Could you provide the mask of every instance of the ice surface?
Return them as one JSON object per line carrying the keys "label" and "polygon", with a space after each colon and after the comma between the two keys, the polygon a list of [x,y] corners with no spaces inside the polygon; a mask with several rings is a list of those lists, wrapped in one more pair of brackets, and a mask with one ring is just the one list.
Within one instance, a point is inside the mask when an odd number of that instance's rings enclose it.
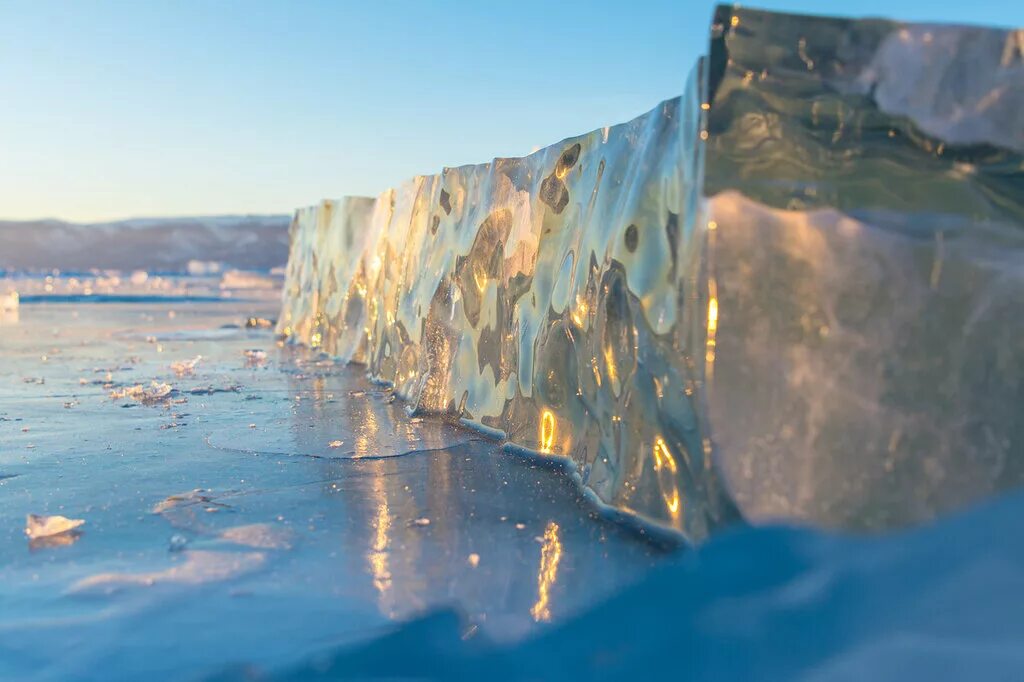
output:
{"label": "ice surface", "polygon": [[256,552],[185,551],[182,561],[163,570],[135,573],[103,573],[89,576],[78,581],[68,589],[71,595],[87,593],[110,594],[133,586],[148,587],[170,583],[196,585],[227,580],[258,569],[263,566],[267,558],[265,554]]}
{"label": "ice surface", "polygon": [[[329,643],[361,642],[427,609],[453,604],[466,613],[468,625],[504,642],[542,627],[533,614],[543,588],[553,623],[632,582],[666,556],[666,549],[599,517],[562,474],[502,452],[498,445],[443,419],[412,419],[388,389],[368,383],[362,372],[297,348],[276,346],[271,329],[244,327],[248,317],[272,318],[274,303],[228,301],[183,304],[159,302],[23,306],[18,322],[2,324],[0,352],[0,680],[198,679],[237,661],[267,669],[287,668]],[[86,520],[82,535],[63,534],[28,545],[24,531],[27,512]],[[174,384],[174,400],[151,407],[107,397],[116,388],[153,385]],[[175,376],[172,360],[202,356],[192,375]],[[541,569],[556,540],[561,549],[557,572]],[[242,350],[264,348],[263,363],[250,367]],[[206,392],[210,387],[237,386],[235,391]]]}
{"label": "ice surface", "polygon": [[1022,167],[1024,72],[1020,32],[791,16],[722,6],[715,15],[708,56],[693,70],[683,95],[632,121],[565,140],[531,155],[414,178],[374,199],[346,197],[295,212],[280,333],[346,361],[360,362],[419,411],[450,414],[532,452],[570,457],[583,484],[606,504],[700,539],[741,515],[757,520],[788,518],[845,528],[883,528],[918,520],[1019,483],[1024,475],[1024,427],[1016,415],[1024,397],[1016,377],[1024,370],[1024,268],[1024,173]]}
{"label": "ice surface", "polygon": [[[259,680],[296,681],[375,678],[382,679],[620,680],[624,679],[877,681],[1015,679],[1024,665],[1024,613],[1016,597],[1024,587],[1024,552],[1020,543],[1006,541],[1022,532],[1024,496],[1018,494],[926,528],[873,538],[834,537],[806,530],[779,527],[745,528],[712,538],[706,545],[654,570],[606,602],[522,643],[494,643],[482,631],[467,639],[465,622],[456,612],[434,612],[372,642],[356,646],[326,647],[298,666],[255,676]],[[212,680],[253,680],[253,672],[230,668]]]}

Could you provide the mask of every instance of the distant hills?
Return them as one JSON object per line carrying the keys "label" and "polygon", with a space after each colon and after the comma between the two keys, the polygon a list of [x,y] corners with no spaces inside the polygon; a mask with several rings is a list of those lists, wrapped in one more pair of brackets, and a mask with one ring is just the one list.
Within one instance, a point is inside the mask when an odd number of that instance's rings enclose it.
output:
{"label": "distant hills", "polygon": [[224,262],[227,266],[243,269],[269,269],[287,262],[289,215],[248,215],[240,216],[146,218],[100,223],[73,223],[50,219],[29,221],[0,220],[0,269],[13,270],[87,270],[93,268],[127,270],[142,269],[154,271],[184,271],[191,260]]}

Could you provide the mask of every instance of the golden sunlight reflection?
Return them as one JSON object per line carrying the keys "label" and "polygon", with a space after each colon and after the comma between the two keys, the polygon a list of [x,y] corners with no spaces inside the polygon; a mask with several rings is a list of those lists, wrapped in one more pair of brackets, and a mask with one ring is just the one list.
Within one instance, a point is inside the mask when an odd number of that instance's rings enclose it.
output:
{"label": "golden sunlight reflection", "polygon": [[676,462],[663,438],[659,437],[655,440],[653,447],[654,466],[655,472],[659,474],[658,478],[663,498],[673,520],[678,519],[681,508],[681,502],[678,487],[676,481],[677,466]]}
{"label": "golden sunlight reflection", "polygon": [[390,610],[385,601],[392,584],[389,549],[391,542],[390,532],[392,525],[391,513],[385,488],[386,483],[379,469],[372,483],[372,503],[376,505],[376,514],[370,517],[371,523],[370,546],[366,556],[374,587],[380,595],[380,611],[390,617]]}
{"label": "golden sunlight reflection", "polygon": [[577,294],[577,305],[571,314],[571,316],[577,327],[583,327],[583,325],[588,313],[588,306],[585,300],[581,299]]}
{"label": "golden sunlight reflection", "polygon": [[322,410],[323,405],[326,398],[325,385],[326,387],[325,379],[321,376],[314,379],[311,392],[314,404],[318,408],[318,411]]}
{"label": "golden sunlight reflection", "polygon": [[714,359],[715,336],[717,332],[718,314],[718,303],[716,282],[713,279],[709,281],[709,293],[710,291],[708,310],[708,348],[711,355],[710,360]]}
{"label": "golden sunlight reflection", "polygon": [[543,409],[539,426],[539,437],[540,449],[542,453],[548,454],[552,453],[556,430],[556,423],[554,415],[549,409]]}
{"label": "golden sunlight reflection", "polygon": [[480,293],[484,292],[488,283],[488,278],[487,274],[482,267],[474,267],[472,271],[474,280],[477,288]]}
{"label": "golden sunlight reflection", "polygon": [[387,548],[389,543],[389,532],[391,524],[390,511],[386,500],[382,495],[377,508],[377,514],[374,524],[374,536],[371,551],[368,556],[374,587],[383,595],[391,584],[391,575],[389,569]]}
{"label": "golden sunlight reflection", "polygon": [[614,350],[610,344],[605,344],[603,351],[606,372],[614,392],[618,395],[619,389],[619,381],[617,373],[617,368],[615,360]]}
{"label": "golden sunlight reflection", "polygon": [[354,445],[354,456],[358,458],[373,455],[370,445],[375,442],[379,427],[377,417],[372,409],[366,409],[362,415],[363,419],[359,424]]}
{"label": "golden sunlight reflection", "polygon": [[677,466],[675,461],[668,449],[667,445],[661,437],[656,439],[654,447],[655,467],[658,472],[665,467],[673,474],[677,472]]}
{"label": "golden sunlight reflection", "polygon": [[554,522],[549,522],[545,530],[541,552],[541,560],[538,572],[538,600],[531,609],[531,616],[538,622],[551,620],[550,606],[550,591],[557,579],[558,568],[562,553],[562,546],[559,535],[559,526]]}
{"label": "golden sunlight reflection", "polygon": [[709,221],[707,225],[708,229],[707,237],[708,241],[708,270],[711,274],[708,279],[708,303],[706,349],[705,358],[706,362],[705,373],[706,382],[710,383],[713,378],[714,366],[716,355],[716,342],[719,314],[719,308],[717,282],[714,276],[714,261],[716,236],[718,224],[714,221]]}

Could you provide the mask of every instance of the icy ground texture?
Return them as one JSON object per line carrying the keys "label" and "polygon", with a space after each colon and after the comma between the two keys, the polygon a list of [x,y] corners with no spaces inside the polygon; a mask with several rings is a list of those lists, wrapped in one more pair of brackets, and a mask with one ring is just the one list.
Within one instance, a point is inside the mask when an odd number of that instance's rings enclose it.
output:
{"label": "icy ground texture", "polygon": [[[598,516],[562,474],[503,453],[497,444],[441,419],[411,419],[390,391],[367,383],[362,373],[295,348],[278,349],[270,329],[245,329],[247,319],[273,315],[269,304],[175,302],[136,304],[23,304],[18,319],[0,317],[0,655],[0,680],[197,679],[233,663],[286,669],[316,650],[378,637],[396,620],[449,605],[466,615],[464,634],[515,641],[549,621],[558,622],[637,580],[665,555],[665,550]],[[25,535],[27,514],[58,515],[85,522],[67,533],[31,539]]]}
{"label": "icy ground texture", "polygon": [[382,639],[359,646],[324,650],[295,668],[255,676],[234,670],[213,679],[298,681],[350,679],[625,680],[678,679],[707,681],[736,680],[881,681],[932,680],[1014,680],[1024,665],[1024,613],[1016,597],[1024,587],[1024,545],[1006,540],[1020,535],[1024,516],[1024,495],[1019,494],[912,531],[866,538],[840,537],[795,528],[747,527],[717,535],[695,551],[684,552],[600,605],[521,643],[494,643],[483,636],[467,640],[460,636],[465,627],[454,612],[436,613],[403,626]]}
{"label": "icy ground texture", "polygon": [[452,413],[500,432],[515,446],[571,457],[584,484],[605,503],[699,538],[741,514],[753,519],[794,518],[838,527],[884,527],[920,519],[1020,481],[1024,468],[1024,424],[1014,417],[1022,404],[1024,203],[1022,159],[1024,64],[1022,32],[809,18],[722,7],[715,16],[707,59],[695,68],[683,95],[630,122],[569,139],[521,159],[501,159],[414,179],[377,197],[330,201],[296,212],[280,331],[300,342],[361,363],[420,411]]}

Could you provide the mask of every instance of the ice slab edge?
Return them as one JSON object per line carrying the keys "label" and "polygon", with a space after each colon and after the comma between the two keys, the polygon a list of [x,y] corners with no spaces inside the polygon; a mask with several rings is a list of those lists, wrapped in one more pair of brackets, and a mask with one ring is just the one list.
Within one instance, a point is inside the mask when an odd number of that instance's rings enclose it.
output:
{"label": "ice slab edge", "polygon": [[715,12],[708,57],[693,69],[683,94],[630,122],[571,138],[523,158],[503,159],[413,179],[376,197],[329,200],[295,213],[279,333],[349,361],[360,362],[420,411],[451,413],[503,434],[510,442],[540,453],[570,457],[586,485],[605,503],[698,539],[737,518],[787,518],[846,528],[883,527],[915,521],[1021,481],[1024,426],[1014,416],[1024,402],[1024,284],[1019,263],[1024,245],[1024,121],[1014,114],[1024,91],[1024,33],[1001,30],[815,18],[722,7]]}
{"label": "ice slab edge", "polygon": [[709,54],[705,205],[709,281],[718,302],[714,365],[706,367],[707,419],[730,494],[748,517],[797,519],[840,528],[883,528],[921,520],[1021,482],[1024,477],[1024,422],[1016,417],[1024,405],[1024,162],[1024,31],[797,17],[722,7],[716,15]]}

